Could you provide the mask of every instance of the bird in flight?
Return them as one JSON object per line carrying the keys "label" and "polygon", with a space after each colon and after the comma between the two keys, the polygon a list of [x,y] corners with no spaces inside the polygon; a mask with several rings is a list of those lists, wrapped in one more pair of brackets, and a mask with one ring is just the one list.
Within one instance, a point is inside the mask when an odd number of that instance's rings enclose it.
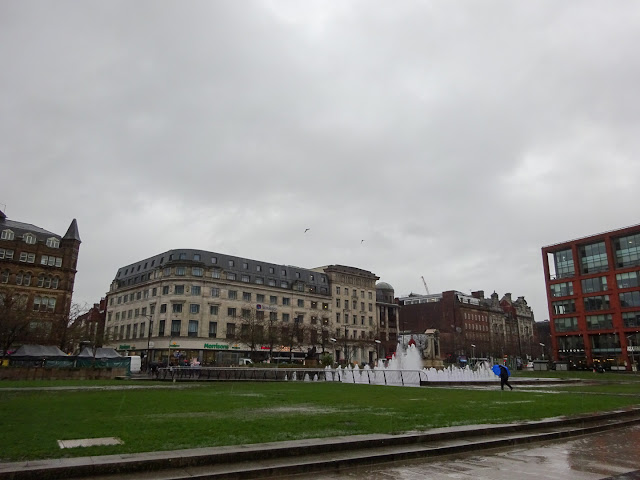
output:
{"label": "bird in flight", "polygon": [[365,240],[361,240],[361,245],[364,241]]}
{"label": "bird in flight", "polygon": [[305,233],[310,230],[310,228],[306,228],[304,232]]}

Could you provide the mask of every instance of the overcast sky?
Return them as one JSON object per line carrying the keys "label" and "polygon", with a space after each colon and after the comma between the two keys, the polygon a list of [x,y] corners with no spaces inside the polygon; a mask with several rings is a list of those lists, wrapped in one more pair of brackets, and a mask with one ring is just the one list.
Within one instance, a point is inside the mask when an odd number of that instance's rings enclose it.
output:
{"label": "overcast sky", "polygon": [[306,268],[340,263],[372,271],[395,288],[396,296],[424,292],[423,275],[431,292],[481,290],[525,297],[538,320],[548,319],[541,251],[542,246],[639,223],[640,1],[358,1],[240,0],[218,1],[42,1],[2,0],[0,8],[0,206],[11,219],[34,224],[62,235],[76,217],[82,241],[73,301],[91,304],[105,295],[119,267],[174,248],[195,248]]}

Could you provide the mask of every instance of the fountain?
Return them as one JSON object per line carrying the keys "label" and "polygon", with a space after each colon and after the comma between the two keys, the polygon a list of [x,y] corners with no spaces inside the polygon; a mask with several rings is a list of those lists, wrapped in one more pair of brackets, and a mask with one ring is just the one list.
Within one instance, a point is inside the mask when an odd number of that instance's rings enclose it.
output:
{"label": "fountain", "polygon": [[491,369],[489,364],[478,365],[476,369],[452,367],[441,369],[423,367],[420,351],[412,344],[406,349],[399,343],[393,356],[389,361],[379,360],[372,369],[368,365],[361,369],[357,365],[353,366],[339,367],[334,371],[327,367],[327,380],[348,383],[360,383],[384,385],[419,386],[422,382],[463,382],[494,381],[498,379]]}

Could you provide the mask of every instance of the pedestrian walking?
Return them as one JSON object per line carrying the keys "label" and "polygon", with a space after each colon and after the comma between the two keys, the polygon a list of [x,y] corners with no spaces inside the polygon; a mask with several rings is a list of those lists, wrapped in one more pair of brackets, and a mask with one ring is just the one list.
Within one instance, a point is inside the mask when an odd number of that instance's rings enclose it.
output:
{"label": "pedestrian walking", "polygon": [[500,376],[501,386],[501,390],[504,390],[504,385],[508,386],[512,391],[514,389],[508,381],[509,377],[509,372],[507,368],[501,365],[499,365],[500,371],[499,378]]}

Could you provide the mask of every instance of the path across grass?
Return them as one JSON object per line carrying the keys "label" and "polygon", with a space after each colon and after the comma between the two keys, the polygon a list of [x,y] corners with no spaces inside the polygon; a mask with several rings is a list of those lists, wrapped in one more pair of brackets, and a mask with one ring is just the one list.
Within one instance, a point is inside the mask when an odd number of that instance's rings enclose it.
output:
{"label": "path across grass", "polygon": [[[254,443],[345,435],[418,431],[438,427],[469,424],[504,423],[614,409],[640,403],[640,382],[600,380],[599,385],[555,386],[528,392],[525,388],[502,392],[497,384],[495,390],[394,387],[317,382],[176,384],[148,382],[78,382],[38,383],[34,382],[0,383],[0,462],[71,456],[102,455]],[[60,450],[56,440],[117,437],[124,441],[122,445]],[[142,387],[117,389],[35,390],[26,387],[51,385],[104,386]]]}

